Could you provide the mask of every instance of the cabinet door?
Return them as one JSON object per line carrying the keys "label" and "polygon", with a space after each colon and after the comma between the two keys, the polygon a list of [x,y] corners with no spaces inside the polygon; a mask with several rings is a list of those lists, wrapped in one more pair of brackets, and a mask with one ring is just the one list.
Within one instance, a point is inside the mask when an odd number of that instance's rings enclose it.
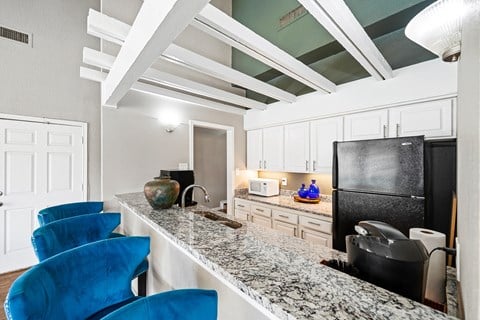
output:
{"label": "cabinet door", "polygon": [[240,210],[236,209],[234,213],[234,216],[236,219],[248,221],[249,216],[249,212],[247,211]]}
{"label": "cabinet door", "polygon": [[421,135],[425,135],[425,137],[448,137],[454,135],[452,122],[453,118],[453,99],[447,99],[422,103],[401,107],[392,108],[389,115],[390,119],[389,132],[389,137],[399,137]]}
{"label": "cabinet door", "polygon": [[300,123],[285,125],[284,130],[285,139],[284,144],[285,171],[290,172],[297,172],[303,173],[311,171],[309,161],[310,157],[309,142],[310,141],[309,126],[308,121],[303,123]]}
{"label": "cabinet door", "polygon": [[311,135],[311,172],[327,173],[331,173],[332,169],[333,149],[333,141],[343,141],[343,117],[333,117],[335,118],[330,118],[313,121],[310,125]]}
{"label": "cabinet door", "polygon": [[300,226],[300,237],[305,240],[312,243],[321,245],[326,246],[331,248],[332,246],[331,235],[326,234]]}
{"label": "cabinet door", "polygon": [[267,228],[272,228],[272,225],[271,220],[272,219],[261,216],[260,216],[256,214],[251,214],[251,222],[255,224],[257,224],[263,226]]}
{"label": "cabinet door", "polygon": [[364,112],[356,114],[348,115],[344,117],[344,141],[370,139],[385,138],[387,137],[388,121],[388,110],[377,110],[379,111]]}
{"label": "cabinet door", "polygon": [[262,128],[257,130],[253,130],[247,131],[247,168],[250,170],[261,170],[263,166],[262,159],[263,155],[262,144]]}
{"label": "cabinet door", "polygon": [[263,169],[271,171],[284,171],[284,154],[283,150],[284,142],[284,129],[282,125],[278,127],[274,127],[268,128],[263,129]]}
{"label": "cabinet door", "polygon": [[297,236],[297,230],[298,226],[296,225],[284,222],[283,221],[273,220],[273,229],[280,231],[281,233],[295,237]]}

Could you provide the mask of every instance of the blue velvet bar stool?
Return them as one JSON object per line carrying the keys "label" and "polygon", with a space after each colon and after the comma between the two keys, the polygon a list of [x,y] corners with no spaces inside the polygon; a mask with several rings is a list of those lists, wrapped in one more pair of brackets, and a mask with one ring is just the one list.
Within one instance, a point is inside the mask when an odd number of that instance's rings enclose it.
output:
{"label": "blue velvet bar stool", "polygon": [[4,306],[7,319],[12,320],[37,319],[98,319],[131,302],[141,298],[134,296],[131,290],[131,279],[137,267],[150,252],[150,239],[146,237],[124,237],[98,241],[65,251],[45,260],[31,268],[14,281],[8,293]]}
{"label": "blue velvet bar stool", "polygon": [[131,303],[120,308],[101,319],[104,320],[163,320],[217,320],[217,307],[218,301],[217,292],[213,290],[189,289],[182,289],[161,293],[146,297]]}
{"label": "blue velvet bar stool", "polygon": [[[112,231],[120,224],[120,213],[105,213],[101,214],[95,213],[75,216],[51,222],[35,230],[32,235],[32,243],[36,254],[40,262],[57,254],[76,247],[96,241],[108,239],[111,235]],[[142,296],[146,296],[146,273],[148,269],[148,260],[145,259],[137,268],[134,274],[133,278],[138,278],[138,294]]]}
{"label": "blue velvet bar stool", "polygon": [[86,214],[95,213],[99,213],[103,211],[103,202],[93,201],[89,201],[85,202],[80,202],[63,204],[46,208],[39,211],[37,216],[40,226],[42,226],[54,221],[75,216]]}

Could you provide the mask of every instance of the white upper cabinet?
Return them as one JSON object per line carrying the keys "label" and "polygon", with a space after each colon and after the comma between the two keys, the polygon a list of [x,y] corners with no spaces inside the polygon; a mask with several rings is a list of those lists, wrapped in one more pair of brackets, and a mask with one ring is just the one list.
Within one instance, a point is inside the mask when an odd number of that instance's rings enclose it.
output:
{"label": "white upper cabinet", "polygon": [[425,135],[426,138],[431,137],[448,137],[455,136],[453,122],[453,99],[433,101],[407,106],[391,108],[389,112],[390,121],[389,132],[389,137],[399,137],[421,135]]}
{"label": "white upper cabinet", "polygon": [[285,171],[290,172],[297,172],[304,173],[310,171],[310,141],[309,122],[305,122],[301,123],[297,123],[284,126],[285,144],[284,149]]}
{"label": "white upper cabinet", "polygon": [[263,170],[274,171],[284,171],[284,126],[279,126],[275,127],[267,128],[263,129]]}
{"label": "white upper cabinet", "polygon": [[348,115],[344,116],[344,141],[371,139],[386,138],[388,134],[388,110],[380,110],[376,111],[372,111]]}
{"label": "white upper cabinet", "polygon": [[263,140],[262,133],[262,128],[257,130],[253,130],[247,131],[247,169],[252,170],[259,170],[263,169],[263,151],[262,144]]}
{"label": "white upper cabinet", "polygon": [[343,141],[343,117],[335,117],[333,118],[329,118],[313,121],[310,123],[311,137],[310,152],[311,150],[311,171],[321,173],[331,173],[332,168],[333,150],[333,141]]}

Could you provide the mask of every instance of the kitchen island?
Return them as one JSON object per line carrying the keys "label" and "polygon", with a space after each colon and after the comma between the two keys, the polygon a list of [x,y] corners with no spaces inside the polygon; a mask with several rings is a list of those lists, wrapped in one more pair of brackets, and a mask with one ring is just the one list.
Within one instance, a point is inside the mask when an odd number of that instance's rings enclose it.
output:
{"label": "kitchen island", "polygon": [[[176,207],[165,210],[154,210],[149,206],[142,193],[116,195],[122,210],[122,227],[127,234],[149,235],[152,239],[148,288],[149,293],[188,286],[212,288],[219,290],[219,319],[410,319],[448,319],[447,315],[368,283],[322,265],[319,261],[333,259],[345,259],[344,254],[326,247],[311,244],[244,221],[240,229],[232,229],[193,213],[194,209],[206,209],[199,206],[183,210]],[[206,274],[211,279],[203,282],[201,274]],[[247,304],[254,309],[241,313]]]}

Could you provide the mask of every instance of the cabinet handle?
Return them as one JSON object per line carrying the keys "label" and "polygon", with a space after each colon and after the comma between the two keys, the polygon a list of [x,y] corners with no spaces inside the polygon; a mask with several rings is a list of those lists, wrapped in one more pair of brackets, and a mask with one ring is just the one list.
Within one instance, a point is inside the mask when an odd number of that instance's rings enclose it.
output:
{"label": "cabinet handle", "polygon": [[309,169],[308,162],[310,161],[306,160],[306,170],[308,173]]}
{"label": "cabinet handle", "polygon": [[298,228],[294,227],[294,237],[297,237],[297,229]]}
{"label": "cabinet handle", "polygon": [[238,207],[244,208],[245,206],[241,204],[237,204]]}
{"label": "cabinet handle", "polygon": [[387,126],[385,125],[383,125],[383,137],[386,138],[387,138]]}
{"label": "cabinet handle", "polygon": [[309,221],[306,223],[317,226],[321,226],[321,224],[319,223],[317,223]]}
{"label": "cabinet handle", "polygon": [[400,124],[397,123],[396,126],[396,137],[399,137],[400,133],[399,134],[400,128]]}
{"label": "cabinet handle", "polygon": [[285,215],[280,214],[277,216],[288,219],[290,217]]}
{"label": "cabinet handle", "polygon": [[303,239],[304,239],[304,231],[302,228],[301,233],[301,234],[300,238]]}
{"label": "cabinet handle", "polygon": [[265,212],[263,211],[265,210],[261,209],[256,208],[255,210],[261,212]]}
{"label": "cabinet handle", "polygon": [[259,160],[259,169],[262,169],[262,162],[263,161]]}
{"label": "cabinet handle", "polygon": [[264,160],[264,169],[268,168],[267,167],[266,164],[266,160]]}
{"label": "cabinet handle", "polygon": [[317,161],[313,160],[313,171],[316,171],[316,162]]}

